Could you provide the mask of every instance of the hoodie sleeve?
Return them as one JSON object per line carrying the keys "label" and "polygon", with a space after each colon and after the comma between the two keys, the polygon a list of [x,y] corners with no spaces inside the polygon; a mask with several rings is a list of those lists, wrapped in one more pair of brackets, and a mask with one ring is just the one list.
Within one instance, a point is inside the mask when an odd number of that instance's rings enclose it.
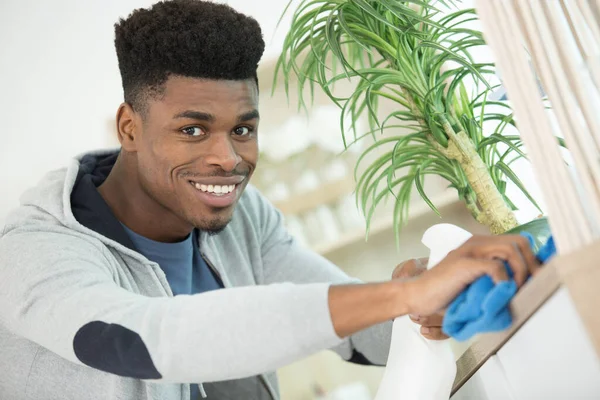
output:
{"label": "hoodie sleeve", "polygon": [[[240,287],[187,296],[167,297],[148,297],[120,287],[114,257],[103,245],[66,233],[47,232],[11,234],[0,238],[0,323],[9,330],[48,349],[69,361],[125,377],[183,383],[216,381],[246,377],[275,369],[315,352],[341,343],[331,323],[328,305],[328,283],[298,285],[286,283],[257,287]],[[131,274],[140,273],[130,269]]]}
{"label": "hoodie sleeve", "polygon": [[[270,284],[282,282],[292,282],[298,284],[324,283],[337,284],[345,284],[362,283],[358,279],[350,277],[338,267],[320,255],[298,244],[285,228],[282,214],[265,198],[257,191],[252,191],[253,207],[258,210],[255,214],[260,216],[261,236],[262,240],[261,247],[263,262],[262,284]],[[372,326],[347,338],[340,344],[331,349],[336,352],[344,359],[354,363],[366,365],[385,365],[387,361],[391,339],[392,321]]]}

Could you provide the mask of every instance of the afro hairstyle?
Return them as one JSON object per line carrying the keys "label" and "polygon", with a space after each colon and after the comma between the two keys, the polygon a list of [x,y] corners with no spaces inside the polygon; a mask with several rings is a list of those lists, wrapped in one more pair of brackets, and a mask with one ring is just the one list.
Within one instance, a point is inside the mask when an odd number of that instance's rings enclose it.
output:
{"label": "afro hairstyle", "polygon": [[260,26],[256,20],[236,11],[228,5],[198,0],[168,0],[156,3],[150,9],[136,9],[125,19],[120,19],[115,26],[115,44],[122,81],[125,101],[138,111],[143,112],[146,107],[148,96],[160,96],[163,92],[165,83],[171,75],[216,80],[244,80],[253,78],[257,81],[257,67],[264,51],[265,45]]}

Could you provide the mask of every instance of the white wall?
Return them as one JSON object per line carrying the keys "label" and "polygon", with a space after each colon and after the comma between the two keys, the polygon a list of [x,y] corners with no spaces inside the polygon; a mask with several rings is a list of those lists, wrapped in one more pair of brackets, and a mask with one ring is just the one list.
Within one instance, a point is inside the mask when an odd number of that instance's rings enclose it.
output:
{"label": "white wall", "polygon": [[[112,130],[115,111],[122,100],[122,91],[116,56],[113,44],[113,26],[119,17],[128,15],[134,8],[151,6],[154,0],[1,0],[0,6],[0,86],[2,93],[0,100],[0,204],[0,226],[9,210],[17,205],[20,194],[39,180],[47,170],[62,166],[73,156],[87,150],[111,146],[113,138]],[[244,0],[224,1],[242,12],[255,16],[262,25],[267,46],[266,57],[276,57],[281,46],[284,30],[280,28],[279,35],[274,36],[275,27],[287,1],[271,0],[248,1]]]}

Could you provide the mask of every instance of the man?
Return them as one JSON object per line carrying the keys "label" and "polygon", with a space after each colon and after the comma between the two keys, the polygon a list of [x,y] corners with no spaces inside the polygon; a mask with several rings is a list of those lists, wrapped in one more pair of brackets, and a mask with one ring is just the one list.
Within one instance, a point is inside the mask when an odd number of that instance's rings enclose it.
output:
{"label": "man", "polygon": [[116,25],[116,47],[126,100],[116,112],[120,152],[93,152],[73,161],[67,168],[49,173],[38,186],[23,194],[20,207],[8,218],[0,243],[0,398],[13,400],[32,399],[195,399],[201,394],[214,399],[278,399],[274,369],[328,347],[354,362],[385,364],[389,345],[390,319],[407,314],[421,315],[429,337],[441,337],[439,312],[475,278],[487,273],[497,280],[508,279],[501,260],[509,261],[520,285],[537,266],[525,240],[518,237],[476,237],[446,258],[439,266],[415,279],[395,279],[387,283],[363,284],[351,279],[326,260],[297,245],[283,227],[281,214],[248,183],[258,161],[258,91],[256,69],[265,45],[257,22],[224,5],[192,0],[175,0],[158,3],[148,10],[137,10]]}

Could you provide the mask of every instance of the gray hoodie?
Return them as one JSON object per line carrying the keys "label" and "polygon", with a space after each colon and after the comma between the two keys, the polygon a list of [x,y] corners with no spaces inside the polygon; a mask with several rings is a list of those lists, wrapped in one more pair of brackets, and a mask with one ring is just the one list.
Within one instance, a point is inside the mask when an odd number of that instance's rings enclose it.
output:
{"label": "gray hoodie", "polygon": [[[231,223],[219,235],[200,234],[199,245],[203,256],[220,277],[226,289],[193,295],[174,296],[160,267],[132,249],[79,223],[72,211],[71,194],[81,168],[79,157],[66,168],[49,173],[38,186],[26,192],[21,199],[21,206],[8,217],[0,239],[0,400],[43,400],[124,399],[189,400],[189,383],[214,385],[212,398],[279,398],[275,369],[324,349],[331,348],[346,360],[384,365],[389,348],[391,324],[381,324],[343,340],[335,334],[328,309],[328,288],[331,283],[357,283],[322,257],[298,245],[285,231],[281,215],[255,188],[248,186],[237,206]],[[260,382],[263,392],[250,396],[240,383],[252,377]],[[107,151],[87,155],[100,163],[115,154]]]}

